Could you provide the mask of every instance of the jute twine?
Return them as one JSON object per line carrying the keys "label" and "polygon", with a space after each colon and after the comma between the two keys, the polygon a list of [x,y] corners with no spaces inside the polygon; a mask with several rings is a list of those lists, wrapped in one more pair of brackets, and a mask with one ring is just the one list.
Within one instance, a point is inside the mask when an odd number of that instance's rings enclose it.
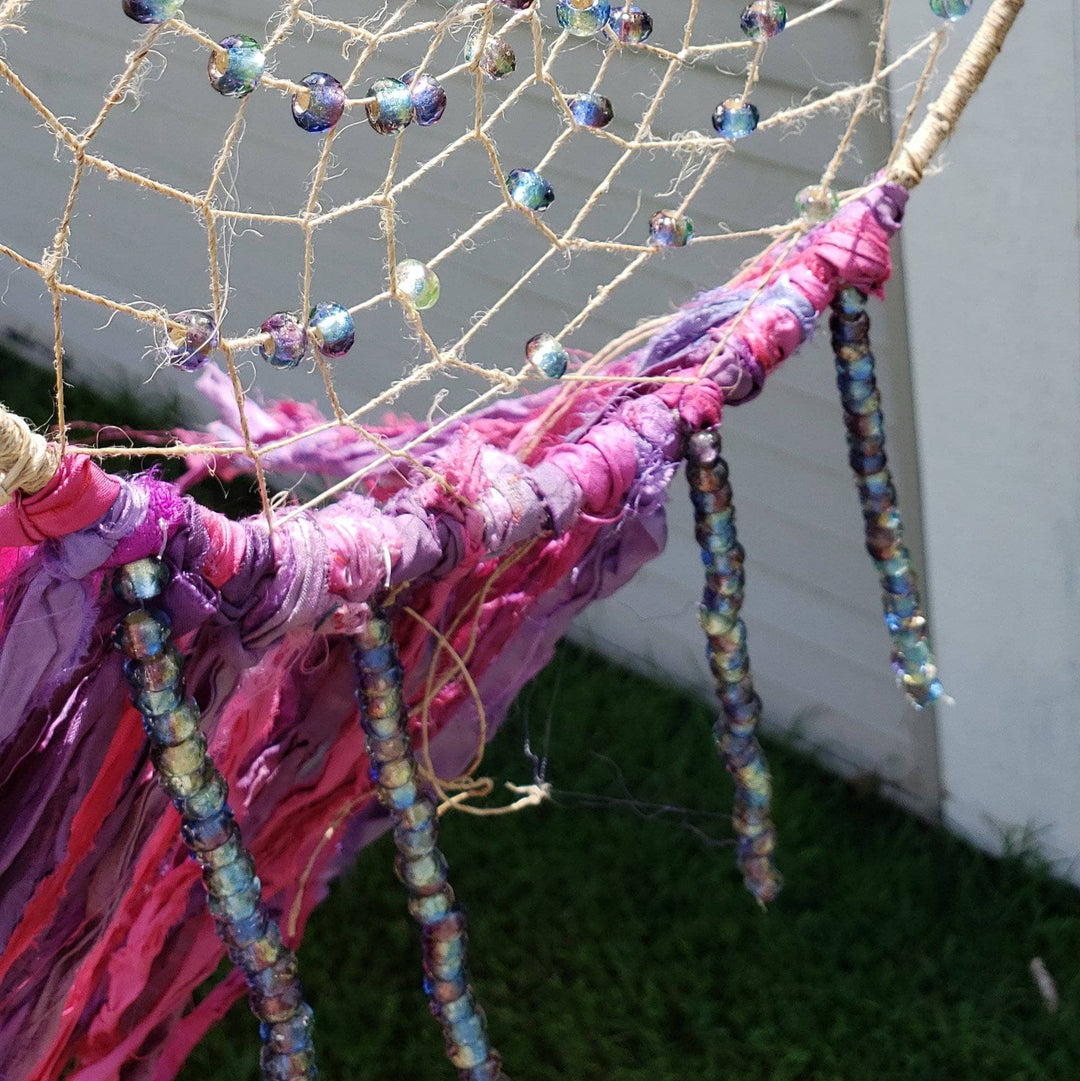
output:
{"label": "jute twine", "polygon": [[[985,77],[991,64],[1000,51],[1005,38],[1024,4],[1024,0],[994,0],[943,90],[912,137],[905,143],[888,171],[888,178],[911,190],[918,185],[927,166],[954,129],[962,112]],[[31,430],[22,418],[7,411],[0,404],[0,505],[9,501],[17,490],[30,495],[42,489],[54,475],[61,457],[59,448]]]}

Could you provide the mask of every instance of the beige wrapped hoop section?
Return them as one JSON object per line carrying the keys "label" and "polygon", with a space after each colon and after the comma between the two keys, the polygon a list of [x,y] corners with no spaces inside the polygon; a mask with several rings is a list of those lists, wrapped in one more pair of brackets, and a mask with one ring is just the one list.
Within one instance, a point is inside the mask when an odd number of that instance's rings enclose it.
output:
{"label": "beige wrapped hoop section", "polygon": [[[954,129],[958,119],[1001,49],[1004,39],[1024,4],[1024,0],[994,0],[938,99],[930,106],[927,116],[901,150],[889,171],[889,178],[911,190],[919,183],[928,164]],[[59,447],[31,431],[25,421],[0,406],[0,505],[8,502],[17,490],[30,495],[43,488],[55,473],[61,457]]]}
{"label": "beige wrapped hoop section", "polygon": [[42,436],[32,431],[22,418],[9,412],[0,405],[0,505],[6,504],[18,490],[30,495],[42,489],[53,477],[59,465],[61,455],[58,445],[49,442]]}

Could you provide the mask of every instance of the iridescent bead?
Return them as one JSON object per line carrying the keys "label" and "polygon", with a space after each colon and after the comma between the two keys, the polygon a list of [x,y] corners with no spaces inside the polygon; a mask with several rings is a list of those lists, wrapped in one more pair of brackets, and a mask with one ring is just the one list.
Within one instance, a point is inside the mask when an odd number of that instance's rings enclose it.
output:
{"label": "iridescent bead", "polygon": [[197,730],[189,739],[171,746],[164,745],[151,748],[151,758],[155,767],[160,773],[170,775],[191,775],[201,770],[206,760],[207,739]]}
{"label": "iridescent bead", "polygon": [[937,16],[950,21],[957,21],[969,12],[974,0],[929,0],[930,9]]}
{"label": "iridescent bead", "polygon": [[395,858],[395,869],[401,881],[412,894],[418,896],[428,896],[439,892],[447,885],[448,867],[446,861],[442,854],[437,849],[431,853],[416,860],[407,860],[399,856]]}
{"label": "iridescent bead", "polygon": [[415,775],[416,769],[414,760],[410,757],[380,764],[373,764],[371,770],[373,779],[381,787],[387,789],[396,789],[408,784],[412,781]]}
{"label": "iridescent bead", "polygon": [[205,868],[203,875],[203,880],[208,892],[215,896],[228,896],[250,888],[256,877],[253,859],[246,853],[232,863],[216,868]]}
{"label": "iridescent bead", "polygon": [[211,87],[224,96],[241,97],[248,95],[255,89],[265,70],[265,55],[255,39],[244,35],[231,35],[219,41],[220,48],[211,54],[208,64],[208,71]]}
{"label": "iridescent bead", "polygon": [[259,328],[270,340],[264,340],[259,346],[260,355],[274,367],[280,369],[290,369],[298,366],[307,354],[308,344],[307,332],[303,324],[296,314],[289,312],[273,313]]}
{"label": "iridescent bead", "polygon": [[[501,38],[489,34],[480,53],[476,66],[484,75],[495,80],[502,78],[512,73],[516,67],[516,56],[511,46]],[[465,58],[468,63],[472,63],[477,54],[483,34],[481,30],[471,36],[466,45]]]}
{"label": "iridescent bead", "polygon": [[556,7],[556,14],[559,24],[573,36],[587,37],[603,29],[611,13],[611,4],[606,0],[591,3],[587,0],[558,0]]}
{"label": "iridescent bead", "polygon": [[394,812],[400,812],[413,804],[419,795],[419,790],[414,780],[392,789],[379,789],[378,796],[381,804]]}
{"label": "iridescent bead", "polygon": [[487,1056],[488,1050],[486,1040],[475,1045],[459,1044],[448,1038],[445,1045],[448,1058],[452,1065],[460,1069],[474,1066],[484,1061]]}
{"label": "iridescent bead", "polygon": [[498,3],[512,10],[528,10],[533,4],[535,0],[497,0]]}
{"label": "iridescent bead", "polygon": [[797,194],[795,200],[795,207],[800,216],[810,222],[817,224],[830,219],[836,212],[839,206],[838,198],[831,188],[820,185],[810,185],[800,190]]}
{"label": "iridescent bead", "polygon": [[130,18],[138,22],[146,24],[164,23],[178,14],[184,0],[123,0],[123,11]]}
{"label": "iridescent bead", "polygon": [[740,26],[747,39],[757,42],[769,40],[783,31],[786,25],[787,13],[784,4],[776,0],[753,0],[743,11],[740,18]]}
{"label": "iridescent bead", "polygon": [[459,1070],[458,1075],[458,1081],[509,1081],[502,1069],[502,1060],[496,1052],[489,1050],[487,1060],[473,1067]]}
{"label": "iridescent bead", "polygon": [[464,973],[450,979],[437,979],[429,977],[425,977],[423,984],[425,992],[432,1001],[432,1009],[435,1013],[443,1004],[456,1001],[468,993],[469,987]]}
{"label": "iridescent bead", "polygon": [[569,354],[555,337],[546,333],[540,333],[529,339],[525,347],[526,361],[539,369],[548,378],[559,379],[565,374],[569,361]]}
{"label": "iridescent bead", "polygon": [[506,185],[511,199],[514,203],[538,213],[543,212],[554,201],[555,197],[552,186],[539,172],[529,169],[513,169],[506,178]]}
{"label": "iridescent bead", "polygon": [[[236,893],[224,896],[209,894],[207,898],[207,907],[214,920],[233,922],[244,919],[254,914],[258,908],[261,898],[261,884],[258,878],[254,878]],[[203,821],[217,821],[212,818],[202,820],[188,820],[184,825],[193,825]]]}
{"label": "iridescent bead", "polygon": [[375,99],[367,104],[366,110],[370,126],[379,134],[390,135],[398,133],[411,123],[413,116],[413,100],[408,86],[403,80],[388,77],[378,78],[368,89],[366,97]]}
{"label": "iridescent bead", "polygon": [[260,1064],[262,1075],[262,1081],[307,1081],[317,1076],[313,1051],[301,1051],[294,1054],[275,1055],[264,1047],[260,1054]]}
{"label": "iridescent bead", "polygon": [[408,910],[412,918],[423,926],[443,920],[451,910],[454,903],[454,895],[452,890],[448,885],[444,888],[429,895],[410,897],[408,901]]}
{"label": "iridescent bead", "polygon": [[[179,774],[159,773],[158,782],[164,793],[172,800],[190,795],[209,784],[216,770],[211,760],[204,757],[201,762],[188,773]],[[144,716],[144,726],[146,720]]]}
{"label": "iridescent bead", "polygon": [[398,731],[389,737],[378,739],[368,739],[367,744],[368,751],[373,763],[385,763],[398,760],[407,756],[410,746],[409,736],[403,731]]}
{"label": "iridescent bead", "polygon": [[138,711],[145,715],[157,715],[174,709],[181,704],[183,697],[182,693],[183,689],[182,683],[178,682],[159,690],[142,689],[132,693],[132,703]]}
{"label": "iridescent bead", "polygon": [[567,106],[575,122],[583,127],[599,130],[607,126],[612,120],[614,116],[613,108],[609,99],[602,95],[590,92],[568,96],[566,100]]}
{"label": "iridescent bead", "polygon": [[353,346],[355,339],[355,324],[352,316],[347,309],[336,303],[321,303],[311,309],[308,326],[311,340],[315,348],[323,357],[335,359],[346,355]]}
{"label": "iridescent bead", "polygon": [[653,19],[636,3],[623,4],[620,0],[615,0],[607,22],[620,42],[628,44],[641,44],[650,37],[653,29]]}
{"label": "iridescent bead", "polygon": [[[247,974],[253,974],[273,966],[283,957],[292,952],[284,946],[278,925],[272,920],[267,923],[265,931],[242,947],[231,947],[230,952],[230,960]],[[202,861],[208,853],[201,853],[198,857]]]}
{"label": "iridescent bead", "polygon": [[302,1002],[302,992],[299,984],[294,982],[277,993],[268,995],[255,991],[249,992],[249,1005],[252,1011],[260,1021],[271,1023],[285,1021],[294,1016]]}
{"label": "iridescent bead", "polygon": [[162,352],[167,363],[184,371],[193,372],[202,368],[219,342],[218,328],[212,312],[198,310],[185,310],[169,316],[169,323],[166,328]]}
{"label": "iridescent bead", "polygon": [[293,93],[291,108],[294,121],[302,130],[313,133],[321,133],[335,126],[343,115],[346,101],[346,93],[341,83],[334,77],[322,72],[314,72],[301,79],[303,89]]}
{"label": "iridescent bead", "polygon": [[412,829],[403,828],[399,825],[395,827],[394,840],[396,849],[407,859],[415,859],[428,854],[434,849],[437,843],[437,828],[434,823],[428,823],[423,826]]}
{"label": "iridescent bead", "polygon": [[694,228],[692,220],[684,215],[662,210],[653,215],[649,224],[649,245],[658,248],[682,247],[686,245],[693,235]]}
{"label": "iridescent bead", "polygon": [[134,689],[149,691],[161,691],[174,686],[183,678],[183,660],[174,647],[169,646],[155,655],[141,659],[127,659],[124,664],[124,674]]}
{"label": "iridescent bead", "polygon": [[475,996],[471,988],[468,988],[462,996],[455,1000],[433,1006],[433,1011],[441,1021],[452,1024],[480,1012]]}
{"label": "iridescent bead", "polygon": [[231,810],[226,809],[207,819],[182,821],[181,826],[181,834],[186,845],[195,852],[220,847],[229,837],[235,825]]}
{"label": "iridescent bead", "polygon": [[144,659],[161,653],[171,635],[171,621],[165,612],[155,609],[136,609],[125,616],[117,626],[114,633],[114,645],[131,659]]}
{"label": "iridescent bead", "polygon": [[417,259],[404,259],[396,265],[394,273],[395,288],[411,302],[413,306],[419,310],[427,310],[435,305],[440,295],[440,280],[435,271]]}
{"label": "iridescent bead", "polygon": [[167,746],[174,746],[191,738],[198,729],[200,714],[195,702],[188,699],[172,710],[157,716],[143,716],[143,724],[146,734],[153,742]]}
{"label": "iridescent bead", "polygon": [[443,115],[447,102],[446,92],[436,77],[428,73],[418,73],[411,71],[402,75],[402,80],[409,88],[411,94],[413,107],[413,118],[419,126],[430,126],[439,121]]}
{"label": "iridescent bead", "polygon": [[428,795],[419,800],[400,816],[399,824],[404,828],[415,829],[426,827],[429,823],[437,826],[438,818],[436,805]]}
{"label": "iridescent bead", "polygon": [[215,769],[206,785],[190,795],[176,800],[174,804],[183,817],[191,819],[199,819],[208,818],[224,809],[228,794],[228,786],[223,776]]}
{"label": "iridescent bead", "polygon": [[735,98],[731,98],[718,105],[712,116],[713,127],[723,138],[735,140],[749,136],[756,128],[759,121],[759,112],[753,104]]}
{"label": "iridescent bead", "polygon": [[265,1047],[274,1054],[289,1054],[294,1052],[310,1050],[312,1042],[312,1030],[314,1022],[313,1013],[310,1006],[304,1003],[293,1017],[286,1021],[273,1024],[263,1023],[260,1027],[260,1035]]}
{"label": "iridescent bead", "polygon": [[231,924],[218,925],[218,931],[233,957],[256,944],[266,936],[273,922],[265,908],[261,907],[252,916]]}
{"label": "iridescent bead", "polygon": [[159,559],[152,557],[147,557],[124,565],[116,574],[113,581],[114,591],[119,598],[130,604],[139,604],[157,597],[163,592],[171,577],[169,567]]}

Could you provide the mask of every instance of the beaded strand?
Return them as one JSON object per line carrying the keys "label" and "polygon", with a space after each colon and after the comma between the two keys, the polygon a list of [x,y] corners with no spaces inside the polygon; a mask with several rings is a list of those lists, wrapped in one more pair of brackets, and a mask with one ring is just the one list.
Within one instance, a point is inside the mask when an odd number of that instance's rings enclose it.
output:
{"label": "beaded strand", "polygon": [[763,905],[776,897],[782,883],[774,861],[776,834],[770,811],[772,784],[765,756],[755,733],[761,717],[761,701],[754,689],[750,671],[745,624],[740,617],[744,586],[744,550],[737,540],[727,464],[722,457],[719,427],[690,435],[686,449],[686,469],[695,516],[695,532],[707,576],[699,616],[707,641],[707,656],[722,709],[713,728],[717,746],[735,783],[734,826],[737,836],[737,861],[746,886]]}
{"label": "beaded strand", "polygon": [[884,447],[883,417],[869,338],[870,319],[865,309],[866,295],[856,288],[842,289],[833,302],[830,323],[837,376],[849,449],[849,462],[854,472],[865,525],[866,547],[879,574],[883,590],[884,619],[892,641],[891,661],[899,683],[914,708],[921,709],[944,696],[926,629],[926,620],[920,604],[917,579],[902,534],[902,521]]}
{"label": "beaded strand", "polygon": [[449,1060],[458,1070],[459,1081],[509,1081],[501,1068],[501,1058],[488,1042],[484,1011],[478,1006],[466,969],[466,918],[449,884],[447,861],[437,846],[438,817],[435,799],[420,790],[407,725],[407,715],[402,688],[403,673],[386,614],[375,609],[366,627],[356,638],[355,658],[361,719],[379,800],[394,818],[395,868],[408,893],[408,911],[421,927],[425,987],[433,1014],[442,1026]]}
{"label": "beaded strand", "polygon": [[239,829],[227,800],[228,785],[206,752],[207,741],[199,729],[200,712],[194,700],[185,695],[184,659],[171,641],[171,620],[165,611],[147,604],[160,598],[169,580],[168,567],[157,558],[144,558],[120,568],[114,580],[114,591],[121,600],[135,606],[116,626],[114,642],[125,658],[123,668],[133,705],[141,713],[159,783],[181,814],[181,834],[192,858],[200,865],[211,916],[232,961],[244,974],[249,990],[250,1007],[259,1020],[262,1043],[260,1062],[263,1081],[313,1081],[317,1076],[311,1032],[313,1020],[312,1009],[303,1001],[296,955],[283,944],[280,930],[264,904],[252,856],[243,845]]}

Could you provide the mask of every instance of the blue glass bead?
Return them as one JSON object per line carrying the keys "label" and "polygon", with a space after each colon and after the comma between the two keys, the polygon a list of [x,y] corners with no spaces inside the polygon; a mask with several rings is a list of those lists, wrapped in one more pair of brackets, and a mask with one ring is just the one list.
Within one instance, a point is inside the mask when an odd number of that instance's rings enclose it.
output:
{"label": "blue glass bead", "polygon": [[144,659],[162,653],[171,635],[171,621],[165,612],[155,609],[136,609],[126,615],[116,627],[113,638],[115,647],[124,652],[129,659]]}
{"label": "blue glass bead", "polygon": [[443,890],[447,883],[448,867],[445,858],[437,849],[431,853],[416,860],[407,860],[399,856],[395,858],[395,868],[399,878],[410,892],[416,896],[429,896]]}
{"label": "blue glass bead", "polygon": [[835,193],[830,188],[820,185],[811,185],[801,189],[797,194],[795,200],[795,206],[798,214],[809,222],[816,224],[828,220],[835,214],[839,207],[839,200]]}
{"label": "blue glass bead", "polygon": [[396,788],[380,790],[379,795],[380,803],[392,811],[399,812],[412,805],[419,795],[419,790],[414,780]]}
{"label": "blue glass bead", "polygon": [[451,887],[447,887],[430,895],[414,897],[410,897],[408,901],[408,910],[412,918],[423,927],[444,919],[451,910],[454,904],[454,895]]}
{"label": "blue glass bead", "polygon": [[473,1044],[458,1044],[448,1038],[445,1043],[447,1056],[452,1065],[460,1069],[476,1066],[486,1060],[488,1053],[488,1048],[486,1040],[479,1041]]}
{"label": "blue glass bead", "polygon": [[456,1023],[481,1012],[477,1004],[473,991],[470,987],[461,997],[455,1000],[437,1005],[433,1004],[432,1012],[436,1014],[440,1021],[450,1024]]}
{"label": "blue glass bead", "polygon": [[158,716],[143,716],[143,725],[147,735],[153,742],[168,746],[174,746],[191,738],[198,729],[200,714],[198,708],[192,699],[188,699],[176,708]]}
{"label": "blue glass bead", "polygon": [[621,0],[615,0],[615,5],[610,12],[608,24],[620,42],[627,44],[641,44],[649,38],[653,30],[653,19],[637,3],[622,4]]}
{"label": "blue glass bead", "polygon": [[279,369],[289,369],[297,367],[308,353],[308,338],[306,329],[297,315],[290,312],[273,313],[259,328],[267,338],[259,346],[260,355],[272,366]]}
{"label": "blue glass bead", "polygon": [[[230,947],[229,954],[233,963],[247,974],[254,974],[274,965],[284,956],[291,952],[284,946],[279,928],[274,921],[268,920],[265,931],[242,946]],[[206,854],[199,854],[200,863]]]}
{"label": "blue glass bead", "polygon": [[157,716],[168,712],[177,708],[183,702],[183,687],[180,681],[159,690],[153,690],[141,689],[132,693],[132,703],[137,710],[145,716]]}
{"label": "blue glass bead", "polygon": [[211,85],[221,95],[233,97],[242,97],[251,93],[258,84],[265,70],[265,55],[255,39],[244,35],[230,35],[219,42],[220,49],[212,52],[208,64],[208,73]]}
{"label": "blue glass bead", "polygon": [[347,309],[337,303],[321,303],[310,310],[309,317],[309,333],[314,346],[321,355],[330,359],[337,359],[347,354],[354,344],[355,338],[355,326],[353,318]]}
{"label": "blue glass bead", "polygon": [[662,210],[653,215],[649,224],[649,246],[660,248],[682,247],[686,245],[693,236],[694,228],[692,220],[684,215]]}
{"label": "blue glass bead", "polygon": [[540,173],[530,169],[513,169],[506,178],[506,185],[512,201],[535,212],[543,212],[555,199],[553,187]]}
{"label": "blue glass bead", "polygon": [[209,894],[207,898],[208,910],[216,920],[233,922],[244,919],[255,913],[261,901],[261,883],[257,877],[248,882],[244,887],[235,893],[223,896]]}
{"label": "blue glass bead", "polygon": [[465,937],[449,942],[439,942],[424,951],[424,967],[427,974],[434,979],[445,979],[452,978],[460,971],[464,970],[466,947]]}
{"label": "blue glass bead", "polygon": [[206,760],[206,738],[197,730],[189,739],[172,746],[156,746],[151,749],[151,758],[156,769],[163,774],[176,775],[191,775],[201,770]]}
{"label": "blue glass bead", "polygon": [[455,1002],[468,993],[469,987],[465,975],[462,973],[456,977],[444,980],[425,977],[423,981],[423,987],[425,992],[431,1000],[432,1013],[436,1013],[446,1003]]}
{"label": "blue glass bead", "polygon": [[264,1047],[260,1054],[260,1065],[263,1081],[308,1081],[316,1076],[314,1053],[310,1050],[287,1054],[275,1055]]}
{"label": "blue glass bead", "polygon": [[576,123],[584,127],[598,130],[607,126],[614,118],[613,106],[607,97],[596,93],[588,92],[568,96],[566,100],[567,106]]}
{"label": "blue glass bead", "polygon": [[403,828],[414,829],[425,827],[429,822],[437,826],[438,818],[436,806],[430,796],[424,796],[400,816],[399,823]]}
{"label": "blue glass bead", "polygon": [[235,824],[231,810],[227,808],[207,819],[183,821],[181,825],[181,833],[186,845],[194,851],[203,851],[220,847],[232,834]]}
{"label": "blue glass bead", "polygon": [[541,333],[529,339],[525,347],[525,354],[527,362],[535,366],[548,378],[559,379],[565,374],[569,363],[569,354],[557,339],[546,333]]}
{"label": "blue glass bead", "polygon": [[759,112],[753,104],[732,98],[718,105],[712,116],[713,127],[721,137],[732,140],[741,139],[753,133],[759,123]]}
{"label": "blue glass bead", "polygon": [[264,996],[275,996],[283,993],[296,984],[298,973],[298,962],[294,952],[284,947],[273,964],[249,975],[249,984],[252,990]]}
{"label": "blue glass bead", "polygon": [[413,100],[409,88],[403,80],[389,77],[378,78],[368,89],[367,97],[375,99],[367,104],[366,111],[370,125],[376,132],[386,135],[397,134],[411,123],[413,116]]}
{"label": "blue glass bead", "polygon": [[482,1011],[478,1010],[472,1014],[454,1022],[450,1022],[446,1027],[446,1037],[454,1043],[473,1047],[486,1043],[485,1018]]}
{"label": "blue glass bead", "polygon": [[846,287],[838,292],[835,301],[841,312],[846,315],[854,315],[860,312],[864,311],[867,298],[866,294],[854,287]]}
{"label": "blue glass bead", "polygon": [[114,577],[113,584],[114,591],[119,598],[130,604],[139,604],[153,599],[161,595],[170,580],[171,574],[168,566],[158,558],[147,557],[122,566]]}
{"label": "blue glass bead", "polygon": [[500,1057],[496,1052],[489,1050],[487,1059],[482,1063],[470,1068],[458,1070],[458,1081],[509,1081],[502,1069],[502,1062]]}
{"label": "blue glass bead", "polygon": [[183,0],[123,0],[123,11],[130,18],[140,23],[149,24],[163,23],[177,15],[182,7]]}
{"label": "blue glass bead", "polygon": [[215,769],[210,776],[207,784],[189,795],[175,799],[174,804],[183,817],[190,820],[210,818],[225,808],[228,794],[228,786],[223,776]]}
{"label": "blue glass bead", "polygon": [[[501,38],[489,34],[479,55],[476,66],[486,77],[496,80],[511,74],[516,69],[516,56],[511,46]],[[464,54],[467,62],[471,64],[477,55],[483,35],[482,31],[477,31],[468,40]]]}
{"label": "blue glass bead", "polygon": [[311,1049],[312,1038],[311,1034],[314,1023],[313,1011],[308,1004],[304,1002],[293,1017],[286,1021],[273,1024],[263,1023],[260,1027],[260,1036],[265,1046],[272,1054],[287,1054]]}
{"label": "blue glass bead", "polygon": [[747,39],[757,42],[768,40],[782,32],[786,25],[787,13],[784,5],[777,0],[753,0],[743,11],[740,18],[740,26]]}
{"label": "blue glass bead", "polygon": [[587,37],[603,29],[611,14],[611,3],[605,0],[592,3],[587,0],[558,0],[556,7],[556,14],[559,25],[574,36]]}
{"label": "blue glass bead", "polygon": [[238,859],[221,867],[204,869],[203,880],[208,892],[215,896],[228,896],[250,888],[256,878],[254,862],[248,853],[242,853]]}
{"label": "blue glass bead", "polygon": [[419,310],[428,310],[436,304],[440,296],[441,284],[437,274],[429,267],[417,259],[404,259],[395,266],[394,280],[396,289],[402,294]]}
{"label": "blue glass bead", "polygon": [[314,72],[301,79],[301,85],[304,89],[293,93],[291,107],[294,122],[303,130],[312,133],[323,133],[335,126],[343,115],[346,102],[346,93],[341,83],[334,77],[322,72]]}
{"label": "blue glass bead", "polygon": [[200,370],[206,363],[210,355],[219,343],[219,331],[212,312],[197,310],[185,310],[169,316],[170,325],[167,325],[162,350],[165,361],[172,366],[188,372]]}
{"label": "blue glass bead", "polygon": [[183,660],[174,647],[168,646],[155,655],[144,659],[134,660],[129,659],[124,662],[124,675],[137,690],[160,691],[174,686],[183,677]]}
{"label": "blue glass bead", "polygon": [[419,126],[431,126],[440,120],[445,110],[447,102],[446,92],[436,77],[428,73],[418,73],[411,71],[402,75],[402,81],[409,87],[413,106],[413,118]]}
{"label": "blue glass bead", "polygon": [[973,0],[929,0],[929,5],[932,12],[939,17],[951,21],[957,21],[969,12],[973,4]]}
{"label": "blue glass bead", "polygon": [[245,919],[229,924],[218,925],[218,931],[229,950],[233,959],[244,951],[254,948],[269,934],[269,930],[274,924],[265,908],[261,907],[254,913]]}

